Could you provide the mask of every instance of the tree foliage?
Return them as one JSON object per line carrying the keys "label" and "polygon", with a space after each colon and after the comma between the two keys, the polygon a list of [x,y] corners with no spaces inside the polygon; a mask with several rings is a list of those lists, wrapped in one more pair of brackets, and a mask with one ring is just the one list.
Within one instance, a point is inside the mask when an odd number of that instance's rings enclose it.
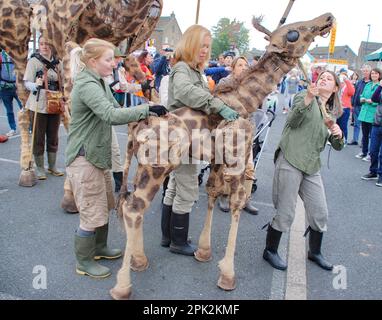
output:
{"label": "tree foliage", "polygon": [[217,58],[219,54],[232,49],[232,46],[234,46],[239,50],[240,54],[247,52],[249,48],[249,30],[244,27],[244,23],[240,22],[235,19],[231,22],[229,18],[221,18],[216,26],[212,27],[212,34],[213,38],[212,49],[212,57]]}

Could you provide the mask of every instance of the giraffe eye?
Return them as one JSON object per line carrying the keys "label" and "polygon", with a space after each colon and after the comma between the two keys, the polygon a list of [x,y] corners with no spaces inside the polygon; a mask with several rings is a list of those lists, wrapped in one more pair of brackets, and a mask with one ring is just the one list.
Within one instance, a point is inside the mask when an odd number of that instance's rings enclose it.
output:
{"label": "giraffe eye", "polygon": [[299,38],[299,32],[295,30],[292,30],[287,33],[287,38],[288,42],[296,42]]}

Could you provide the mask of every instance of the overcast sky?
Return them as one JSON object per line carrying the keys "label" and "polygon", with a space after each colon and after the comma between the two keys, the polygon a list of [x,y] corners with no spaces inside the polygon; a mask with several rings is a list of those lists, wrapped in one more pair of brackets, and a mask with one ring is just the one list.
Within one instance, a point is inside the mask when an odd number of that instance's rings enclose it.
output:
{"label": "overcast sky", "polygon": [[[295,0],[294,4],[286,22],[289,23],[311,19],[330,11],[335,17],[337,22],[336,45],[349,45],[356,55],[361,41],[366,41],[368,34],[368,24],[370,24],[370,31],[369,42],[382,42],[382,0],[369,0],[353,2],[348,0]],[[199,24],[211,29],[211,27],[216,25],[220,18],[226,17],[232,20],[236,18],[239,22],[244,22],[246,28],[250,30],[250,48],[264,49],[267,43],[263,38],[263,35],[254,29],[251,23],[253,15],[264,15],[263,25],[271,31],[275,29],[290,0],[200,0]],[[190,25],[195,23],[197,0],[163,0],[163,6],[162,15],[167,16],[174,12],[180,27],[183,33]],[[311,48],[317,44],[320,46],[329,46],[329,38],[323,38],[317,37]]]}

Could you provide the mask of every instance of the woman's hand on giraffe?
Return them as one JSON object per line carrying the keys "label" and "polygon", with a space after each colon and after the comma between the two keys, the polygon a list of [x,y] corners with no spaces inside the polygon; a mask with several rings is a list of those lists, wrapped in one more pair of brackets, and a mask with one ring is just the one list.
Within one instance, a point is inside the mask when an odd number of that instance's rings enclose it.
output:
{"label": "woman's hand on giraffe", "polygon": [[304,99],[305,106],[309,106],[314,98],[315,97],[319,95],[319,90],[316,84],[313,83],[309,85],[307,89],[307,93]]}
{"label": "woman's hand on giraffe", "polygon": [[239,115],[237,112],[228,106],[226,105],[224,105],[222,109],[219,112],[219,113],[225,120],[229,121],[233,121],[237,119],[238,119]]}
{"label": "woman's hand on giraffe", "polygon": [[149,107],[149,112],[155,114],[156,116],[160,116],[164,115],[168,113],[168,111],[164,106],[160,105],[154,105]]}

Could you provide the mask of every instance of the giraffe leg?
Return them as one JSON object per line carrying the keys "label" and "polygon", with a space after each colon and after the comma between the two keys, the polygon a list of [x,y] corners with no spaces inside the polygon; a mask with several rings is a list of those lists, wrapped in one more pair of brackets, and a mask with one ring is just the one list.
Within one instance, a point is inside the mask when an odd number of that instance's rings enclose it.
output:
{"label": "giraffe leg", "polygon": [[121,188],[119,192],[116,204],[117,211],[119,216],[122,216],[122,207],[121,205],[126,198],[128,194],[128,188],[127,190],[129,169],[131,162],[131,160],[134,154],[133,145],[133,125],[129,124],[128,127],[128,136],[126,153],[122,183]]}
{"label": "giraffe leg", "polygon": [[199,239],[198,250],[194,253],[195,257],[198,261],[205,262],[211,260],[211,233],[212,225],[213,211],[217,197],[223,191],[224,183],[222,178],[223,174],[222,172],[223,166],[216,164],[211,164],[211,168],[209,177],[206,186],[207,191],[208,195],[208,206],[207,213],[204,226],[201,234]]}
{"label": "giraffe leg", "polygon": [[71,213],[78,213],[78,209],[76,205],[74,197],[70,183],[68,177],[66,177],[64,184],[64,194],[63,198],[61,202],[61,206],[66,212]]}
{"label": "giraffe leg", "polygon": [[194,253],[195,259],[201,262],[206,262],[212,260],[211,247],[211,232],[213,212],[214,207],[216,198],[209,195],[208,200],[208,209],[207,214],[202,232],[199,239],[198,249]]}
{"label": "giraffe leg", "polygon": [[231,219],[231,223],[226,251],[225,255],[223,259],[219,261],[220,276],[217,284],[221,289],[226,290],[231,290],[235,289],[236,285],[234,266],[234,258],[238,228],[240,216],[241,209],[244,207],[246,198],[245,196],[244,181],[244,176],[240,177],[231,177],[230,185],[231,195],[230,199]]}
{"label": "giraffe leg", "polygon": [[[131,208],[128,209],[128,214],[138,212],[132,217],[134,220],[134,234],[132,248],[131,269],[134,271],[143,271],[148,268],[149,265],[148,260],[144,252],[143,231],[143,223],[144,213],[148,208],[155,195],[159,190],[166,176],[162,173],[166,172],[164,168],[160,168],[162,175],[154,177],[149,174],[149,179],[143,188],[140,187],[140,182],[136,183],[137,187],[132,196]],[[143,177],[144,180],[147,179],[147,169],[142,166],[138,166],[137,176]],[[154,171],[157,169],[149,168]]]}
{"label": "giraffe leg", "polygon": [[[130,273],[130,268],[132,252],[132,247],[134,236],[134,231],[128,217],[123,214],[123,219],[124,225],[126,232],[126,245],[121,269],[117,272],[117,284],[109,292],[113,299],[118,300],[126,300],[130,298],[132,293],[132,287]],[[125,213],[127,210],[127,206],[125,201],[124,204],[126,208]]]}
{"label": "giraffe leg", "polygon": [[138,165],[135,181],[136,189],[133,194],[129,196],[128,205],[124,200],[122,205],[123,219],[127,235],[127,242],[123,264],[117,275],[117,283],[110,293],[114,299],[128,299],[131,294],[131,289],[130,268],[135,271],[144,271],[148,266],[148,261],[144,252],[143,229],[143,216],[161,185],[166,176],[171,170],[165,167],[156,168],[148,166]]}
{"label": "giraffe leg", "polygon": [[235,289],[236,285],[234,266],[234,257],[238,227],[240,215],[240,209],[231,210],[232,213],[231,218],[231,225],[229,233],[228,242],[225,255],[223,259],[219,261],[220,274],[217,285],[222,289],[227,291]]}

